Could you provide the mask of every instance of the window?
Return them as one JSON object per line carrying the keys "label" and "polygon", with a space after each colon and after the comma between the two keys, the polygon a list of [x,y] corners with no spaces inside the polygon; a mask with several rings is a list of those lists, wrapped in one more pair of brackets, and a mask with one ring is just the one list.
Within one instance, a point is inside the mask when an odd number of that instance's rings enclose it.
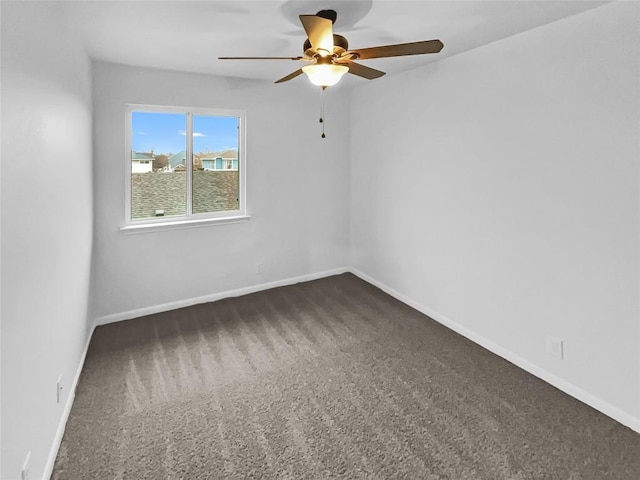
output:
{"label": "window", "polygon": [[[127,133],[126,224],[122,229],[124,233],[243,220],[247,219],[245,201],[245,157],[244,153],[245,115],[243,111],[129,105],[127,111]],[[214,164],[224,158],[224,169]]]}

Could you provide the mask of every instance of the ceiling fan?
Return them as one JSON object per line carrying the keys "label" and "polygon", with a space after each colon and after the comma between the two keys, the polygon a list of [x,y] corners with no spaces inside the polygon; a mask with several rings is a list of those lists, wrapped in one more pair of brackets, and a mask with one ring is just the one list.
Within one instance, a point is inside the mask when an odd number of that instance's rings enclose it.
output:
{"label": "ceiling fan", "polygon": [[311,83],[325,88],[336,84],[346,72],[371,80],[384,76],[385,72],[365,66],[354,61],[399,56],[439,53],[443,47],[443,43],[439,39],[381,46],[353,50],[349,50],[347,39],[340,35],[334,34],[332,26],[337,18],[337,12],[333,10],[322,10],[314,15],[299,15],[300,20],[308,37],[304,43],[302,56],[292,57],[218,57],[222,60],[290,60],[307,62],[311,63],[274,82],[279,83],[288,81],[304,73],[307,74]]}

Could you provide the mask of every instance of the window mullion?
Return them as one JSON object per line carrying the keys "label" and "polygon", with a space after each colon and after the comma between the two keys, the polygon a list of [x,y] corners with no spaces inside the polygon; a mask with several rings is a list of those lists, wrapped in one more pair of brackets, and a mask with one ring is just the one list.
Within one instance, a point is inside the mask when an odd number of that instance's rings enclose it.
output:
{"label": "window mullion", "polygon": [[192,198],[193,190],[192,186],[193,172],[193,116],[191,112],[187,112],[187,131],[186,154],[185,164],[186,170],[185,169],[186,179],[186,213],[187,217],[192,216]]}

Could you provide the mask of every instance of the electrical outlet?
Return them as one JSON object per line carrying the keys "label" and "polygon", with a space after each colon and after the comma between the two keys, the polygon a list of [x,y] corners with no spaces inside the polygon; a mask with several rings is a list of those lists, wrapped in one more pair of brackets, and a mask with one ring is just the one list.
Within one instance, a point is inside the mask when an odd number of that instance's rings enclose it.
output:
{"label": "electrical outlet", "polygon": [[59,375],[57,382],[56,399],[56,403],[60,403],[62,395],[62,391],[63,387],[62,382],[62,374]]}
{"label": "electrical outlet", "polygon": [[263,262],[258,262],[256,265],[256,274],[258,275],[262,275],[264,272],[264,266]]}
{"label": "electrical outlet", "polygon": [[23,464],[21,471],[21,480],[30,480],[30,458],[31,452],[29,451]]}
{"label": "electrical outlet", "polygon": [[547,339],[547,351],[553,355],[563,359],[563,341],[559,338],[548,336]]}

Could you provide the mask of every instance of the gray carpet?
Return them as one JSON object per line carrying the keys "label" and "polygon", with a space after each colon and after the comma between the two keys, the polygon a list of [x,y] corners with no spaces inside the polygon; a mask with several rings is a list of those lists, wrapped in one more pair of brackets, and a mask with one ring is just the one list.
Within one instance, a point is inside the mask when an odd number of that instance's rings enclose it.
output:
{"label": "gray carpet", "polygon": [[488,479],[595,479],[640,479],[640,435],[623,426],[440,325],[352,275],[346,274],[98,327],[94,333],[53,474],[53,479],[124,479],[333,478]]}

